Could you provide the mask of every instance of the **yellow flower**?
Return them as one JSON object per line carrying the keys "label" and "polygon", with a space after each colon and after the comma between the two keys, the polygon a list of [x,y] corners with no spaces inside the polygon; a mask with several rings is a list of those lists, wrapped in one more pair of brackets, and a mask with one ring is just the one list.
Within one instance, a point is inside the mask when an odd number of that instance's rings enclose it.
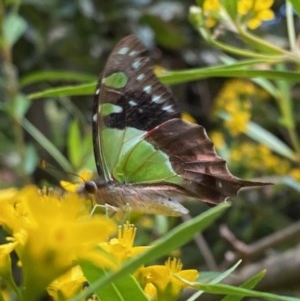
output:
{"label": "yellow flower", "polygon": [[[231,164],[235,164],[238,166],[244,165],[252,168],[252,170],[263,174],[270,173],[281,175],[289,173],[290,168],[290,164],[288,161],[281,158],[273,153],[267,146],[248,142],[240,145],[235,149],[232,150],[230,154],[230,160]],[[247,160],[244,159],[247,158]]]}
{"label": "yellow flower", "polygon": [[140,268],[136,273],[136,277],[139,282],[147,295],[151,300],[160,301],[169,301],[178,299],[180,294],[183,289],[189,286],[186,282],[193,282],[199,275],[198,271],[192,269],[190,270],[182,270],[182,264],[180,260],[175,258],[171,259],[169,258],[164,265],[156,265],[145,267]]}
{"label": "yellow flower", "polygon": [[274,0],[267,0],[263,1],[259,0],[241,0],[239,1],[238,2],[238,12],[240,15],[245,16],[246,21],[248,28],[253,29],[255,29],[259,27],[263,21],[268,21],[273,19],[274,17],[274,13],[270,8],[273,4]]}
{"label": "yellow flower", "polygon": [[56,301],[65,300],[70,298],[74,296],[78,293],[83,289],[83,285],[86,280],[84,276],[83,275],[81,268],[78,266],[76,266],[72,268],[67,272],[61,276],[56,279],[48,286],[47,291],[52,298]]}
{"label": "yellow flower", "polygon": [[248,127],[248,123],[251,117],[251,115],[249,112],[237,111],[233,113],[232,113],[229,118],[225,121],[225,125],[231,134],[232,136],[236,136],[240,134],[240,133],[244,133],[247,129]]}
{"label": "yellow flower", "polygon": [[195,118],[193,116],[186,112],[182,112],[181,115],[181,119],[187,122],[197,124],[197,122]]}
{"label": "yellow flower", "polygon": [[[12,266],[11,261],[11,253],[15,248],[17,243],[13,242],[9,242],[9,243],[1,245],[0,246],[0,278],[3,286],[5,284],[12,288],[14,288],[16,292],[18,289],[14,281],[14,280],[11,267]],[[0,293],[1,295],[2,293],[2,289]]]}
{"label": "yellow flower", "polygon": [[218,17],[220,13],[221,7],[220,1],[218,0],[205,0],[202,7],[204,14],[205,18],[205,22],[206,26],[210,28],[215,26],[219,17]]}
{"label": "yellow flower", "polygon": [[11,198],[5,202],[1,201],[0,224],[4,226],[7,232],[14,237],[15,246],[15,250],[22,264],[24,295],[26,300],[35,300],[48,284],[73,266],[76,260],[84,259],[89,260],[91,252],[97,253],[98,258],[102,257],[102,266],[111,268],[115,266],[110,257],[103,252],[101,254],[96,248],[99,243],[106,240],[115,230],[115,226],[113,222],[109,220],[104,216],[95,216],[89,219],[89,212],[85,205],[85,202],[76,194],[67,194],[63,196],[58,196],[55,192],[47,194],[43,194],[34,186],[27,186]]}
{"label": "yellow flower", "polygon": [[145,246],[134,247],[133,245],[136,233],[136,227],[132,224],[127,221],[123,226],[119,226],[118,231],[118,238],[112,238],[109,242],[100,244],[100,247],[104,249],[108,253],[113,255],[117,259],[119,264],[120,264],[132,257],[139,254],[144,251],[149,247]]}
{"label": "yellow flower", "polygon": [[295,179],[295,180],[300,181],[300,168],[293,168],[289,173],[289,175]]}
{"label": "yellow flower", "polygon": [[212,132],[210,135],[212,142],[213,140],[214,145],[216,148],[217,149],[222,149],[225,144],[224,137],[222,133],[218,132]]}
{"label": "yellow flower", "polygon": [[251,82],[246,80],[230,80],[225,82],[225,84],[217,95],[214,107],[214,114],[217,115],[220,113],[226,113],[227,117],[225,124],[231,135],[236,136],[246,131],[251,117],[252,104],[263,100],[268,98],[268,94]]}

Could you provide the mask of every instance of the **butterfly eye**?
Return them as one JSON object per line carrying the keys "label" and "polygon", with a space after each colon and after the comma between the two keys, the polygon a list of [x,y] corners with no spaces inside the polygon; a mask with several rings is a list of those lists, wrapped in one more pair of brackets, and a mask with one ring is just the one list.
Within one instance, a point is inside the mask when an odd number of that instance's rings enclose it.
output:
{"label": "butterfly eye", "polygon": [[97,186],[95,182],[93,181],[86,181],[84,185],[84,191],[89,194],[96,194],[97,190]]}

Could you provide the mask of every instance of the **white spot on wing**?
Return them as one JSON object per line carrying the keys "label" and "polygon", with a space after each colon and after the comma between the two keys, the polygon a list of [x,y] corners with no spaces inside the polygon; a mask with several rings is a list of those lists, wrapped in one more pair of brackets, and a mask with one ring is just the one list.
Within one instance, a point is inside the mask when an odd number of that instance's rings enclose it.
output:
{"label": "white spot on wing", "polygon": [[95,122],[97,121],[97,118],[98,114],[94,114],[92,118],[92,121]]}
{"label": "white spot on wing", "polygon": [[121,48],[120,48],[118,52],[120,55],[124,55],[127,54],[128,50],[129,52],[129,47],[123,47]]}
{"label": "white spot on wing", "polygon": [[145,92],[149,94],[151,93],[152,87],[151,85],[148,85],[144,87],[143,90]]}
{"label": "white spot on wing", "polygon": [[157,103],[162,103],[163,101],[163,100],[160,95],[155,95],[155,93],[152,97],[152,102]]}
{"label": "white spot on wing", "polygon": [[137,76],[137,80],[140,81],[144,79],[145,75],[144,74],[140,74]]}
{"label": "white spot on wing", "polygon": [[95,94],[98,95],[100,94],[100,88],[96,89],[96,90]]}
{"label": "white spot on wing", "polygon": [[128,102],[130,106],[136,106],[137,104],[138,103],[134,100],[131,100]]}
{"label": "white spot on wing", "polygon": [[135,69],[136,69],[140,68],[141,64],[140,60],[135,60],[132,64],[132,68]]}
{"label": "white spot on wing", "polygon": [[129,55],[129,56],[133,56],[137,54],[137,51],[134,50],[130,52]]}
{"label": "white spot on wing", "polygon": [[171,105],[166,105],[168,106],[164,106],[163,105],[162,110],[169,112],[174,112],[173,106]]}

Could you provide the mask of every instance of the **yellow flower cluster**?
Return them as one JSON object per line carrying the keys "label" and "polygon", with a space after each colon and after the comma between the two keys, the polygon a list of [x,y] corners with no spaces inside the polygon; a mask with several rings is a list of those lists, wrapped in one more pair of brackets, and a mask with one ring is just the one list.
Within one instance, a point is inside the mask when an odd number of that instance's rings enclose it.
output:
{"label": "yellow flower cluster", "polygon": [[[273,4],[274,0],[268,0],[264,1],[256,0],[239,0],[237,4],[237,19],[240,19],[241,24],[246,24],[249,29],[255,29],[259,27],[263,21],[268,21],[274,19],[274,12],[270,9]],[[210,28],[215,26],[218,21],[222,19],[222,12],[224,11],[221,0],[204,0],[202,7],[203,12],[206,26]]]}
{"label": "yellow flower cluster", "polygon": [[[177,300],[183,288],[188,287],[187,282],[194,281],[198,276],[198,272],[195,270],[182,270],[182,263],[177,259],[170,259],[163,265],[158,265],[143,267],[139,268],[134,274],[147,296],[152,300],[162,301]],[[108,242],[100,243],[99,246],[114,256],[118,265],[119,266],[127,260],[135,256],[148,249],[148,246],[140,246],[136,247],[133,245],[137,229],[133,224],[126,222],[123,226],[119,226],[118,231],[118,237],[110,239]],[[61,277],[57,279],[49,286],[48,291],[55,300],[59,300],[58,296],[64,296],[64,298],[69,298],[81,290],[84,279],[82,272],[77,266]]]}
{"label": "yellow flower cluster", "polygon": [[219,17],[221,9],[221,5],[219,0],[205,0],[203,3],[203,10],[205,18],[205,25],[210,28],[215,26]]}
{"label": "yellow flower cluster", "polygon": [[274,1],[275,0],[263,0],[265,1],[257,0],[239,0],[238,3],[238,12],[241,16],[245,17],[245,21],[247,25],[247,27],[251,29],[255,29],[259,27],[263,21],[268,21],[273,19],[274,17],[274,12],[269,8],[273,5]]}
{"label": "yellow flower cluster", "polygon": [[251,118],[251,114],[252,100],[256,98],[260,99],[264,99],[267,94],[261,89],[255,86],[252,82],[245,80],[229,80],[220,91],[217,96],[215,105],[214,109],[215,115],[221,112],[226,113],[227,117],[225,121],[225,126],[233,137],[243,133],[247,130],[248,123]]}
{"label": "yellow flower cluster", "polygon": [[[27,186],[21,190],[9,189],[0,191],[0,224],[8,234],[7,243],[0,245],[0,278],[5,279],[7,285],[11,287],[18,299],[34,301],[38,299],[46,289],[54,301],[65,300],[74,296],[82,290],[86,280],[78,263],[89,261],[96,267],[113,270],[121,267],[124,262],[148,249],[148,246],[134,246],[135,235],[137,230],[135,226],[127,222],[124,226],[119,226],[117,238],[110,238],[117,229],[114,222],[102,215],[90,216],[89,205],[75,193],[67,193],[62,196],[52,191],[41,192],[36,186]],[[154,300],[174,300],[178,298],[183,288],[187,287],[189,281],[194,281],[198,275],[197,270],[182,270],[182,266],[179,260],[174,259],[161,266],[140,267],[134,274],[147,295]],[[23,281],[20,288],[15,284],[11,269],[11,254],[14,250],[17,254],[23,276]],[[0,291],[0,299],[3,300],[2,291]]]}
{"label": "yellow flower cluster", "polygon": [[[110,256],[96,249],[99,242],[106,241],[108,237],[114,233],[116,229],[115,224],[104,216],[88,218],[90,212],[86,209],[84,201],[75,194],[67,194],[62,197],[53,192],[43,193],[34,186],[28,186],[19,191],[11,190],[5,191],[0,195],[0,224],[8,234],[8,243],[1,245],[0,254],[0,276],[11,275],[10,252],[15,251],[19,259],[23,275],[22,292],[24,300],[36,300],[45,289],[48,284],[75,265],[77,260],[83,259],[88,260],[92,259],[101,266],[112,268],[116,267]],[[10,282],[14,281],[10,276]]]}
{"label": "yellow flower cluster", "polygon": [[[198,276],[198,272],[195,270],[182,270],[182,263],[177,259],[170,259],[163,265],[158,265],[143,267],[139,268],[134,274],[146,294],[151,300],[164,301],[168,301],[177,300],[182,290],[189,285],[186,284],[187,281],[194,281]],[[136,227],[128,222],[126,222],[123,226],[119,226],[118,237],[112,239],[107,243],[102,243],[101,247],[116,257],[120,264],[144,251],[150,247],[146,246],[142,246],[134,247],[133,245],[136,233]]]}
{"label": "yellow flower cluster", "polygon": [[177,259],[173,259],[169,258],[164,265],[156,265],[144,267],[140,268],[136,273],[136,277],[140,283],[148,297],[152,301],[170,301],[178,299],[183,288],[188,287],[188,282],[193,282],[199,275],[197,271],[192,269],[188,270],[182,270],[182,266],[181,262]]}
{"label": "yellow flower cluster", "polygon": [[270,149],[266,146],[248,142],[242,144],[237,148],[231,151],[230,156],[230,160],[232,164],[236,164],[240,165],[246,161],[247,166],[251,166],[255,170],[264,174],[270,173],[280,175],[285,175],[289,173],[290,169],[290,164],[288,161],[281,158],[272,153]]}

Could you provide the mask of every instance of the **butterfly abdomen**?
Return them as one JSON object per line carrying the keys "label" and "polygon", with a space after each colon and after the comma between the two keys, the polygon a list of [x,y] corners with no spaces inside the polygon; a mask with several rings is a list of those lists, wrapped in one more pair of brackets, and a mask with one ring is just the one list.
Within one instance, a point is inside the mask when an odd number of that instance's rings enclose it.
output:
{"label": "butterfly abdomen", "polygon": [[154,214],[162,214],[172,216],[179,216],[188,213],[188,210],[179,203],[184,199],[181,189],[175,185],[164,184],[154,185],[143,185],[112,183],[107,184],[98,186],[96,198],[97,203],[102,205],[106,204],[125,210],[128,208],[134,212],[138,212]]}

